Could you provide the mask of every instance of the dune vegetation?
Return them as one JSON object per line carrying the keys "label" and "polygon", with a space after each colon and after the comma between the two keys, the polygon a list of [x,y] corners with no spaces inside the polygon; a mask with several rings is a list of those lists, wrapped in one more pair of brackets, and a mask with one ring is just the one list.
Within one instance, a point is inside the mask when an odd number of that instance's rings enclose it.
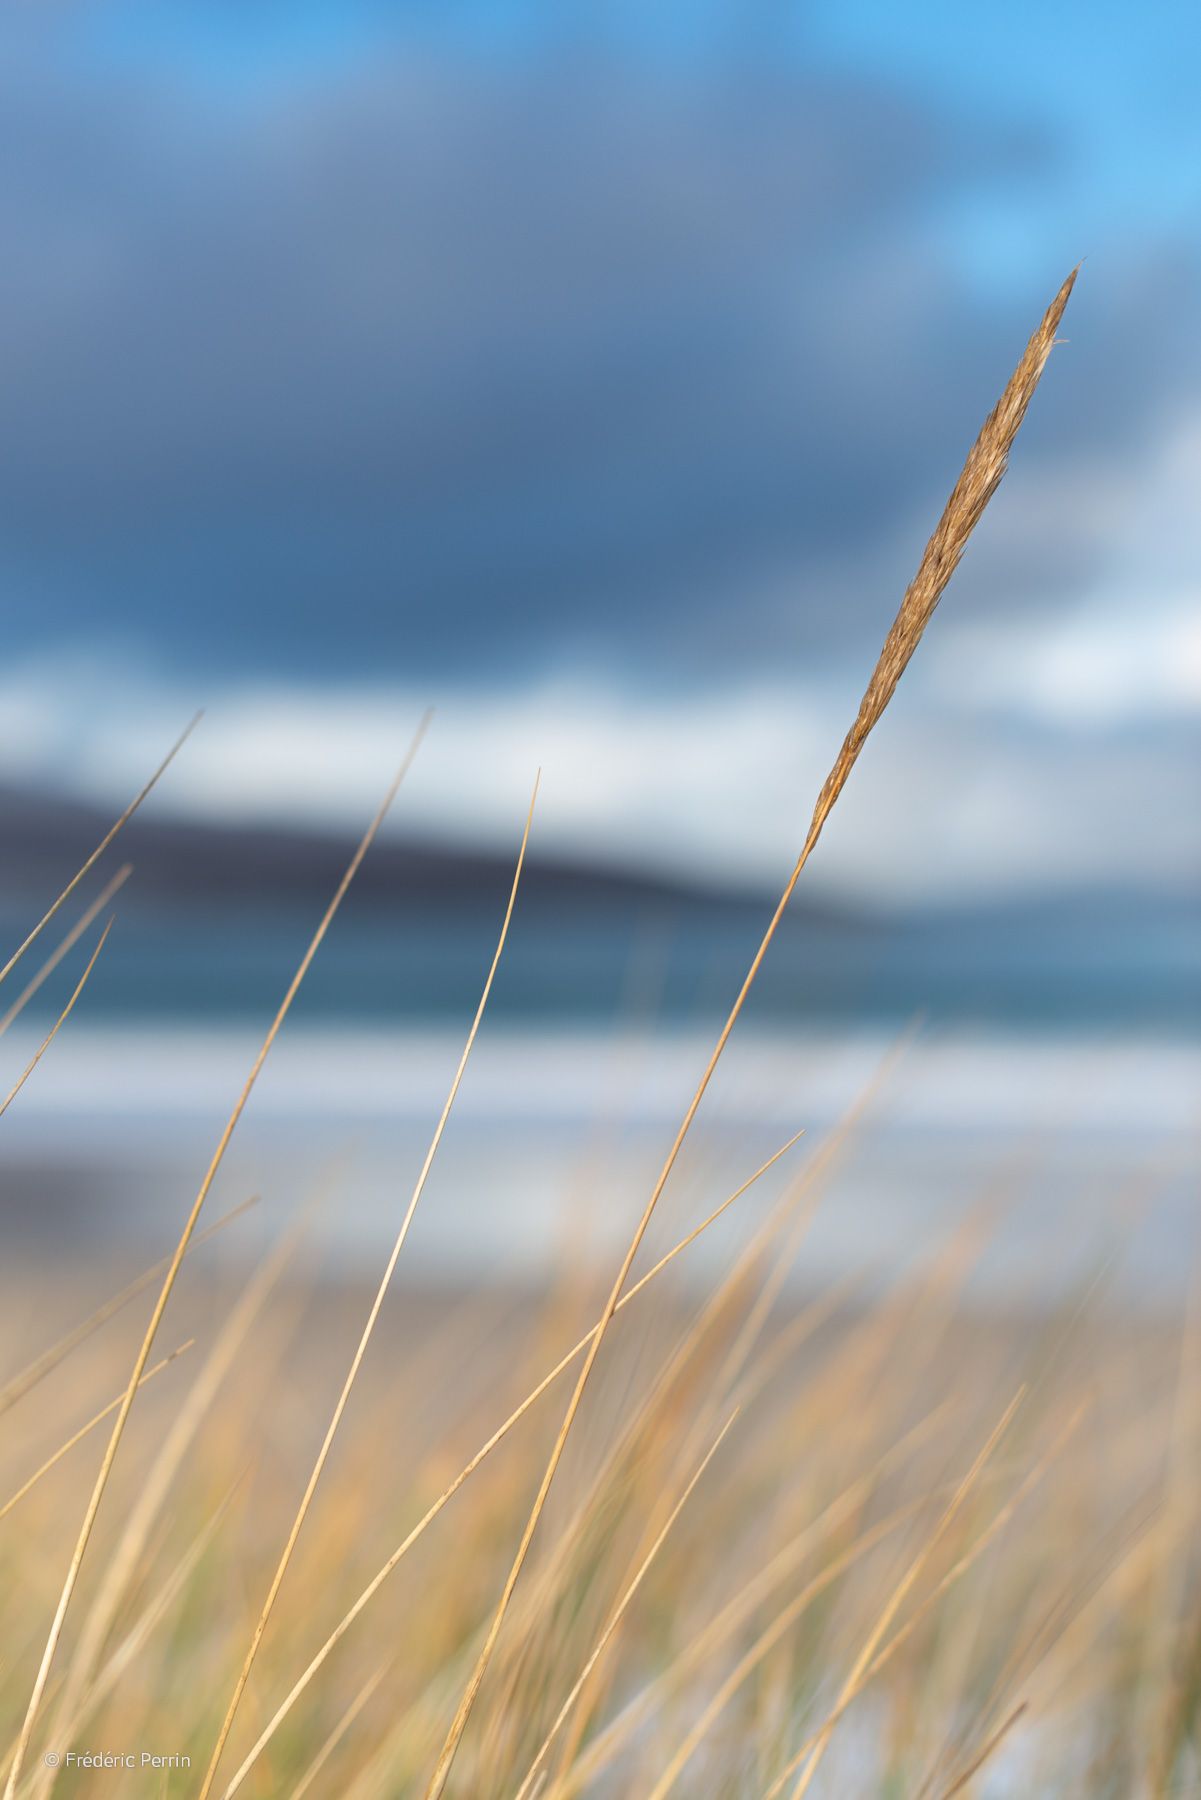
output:
{"label": "dune vegetation", "polygon": [[[823,1140],[793,1139],[719,1193],[692,1176],[685,1202],[695,1223],[652,1260],[648,1232],[706,1091],[810,856],[999,483],[1072,291],[1072,275],[1049,308],[967,457],[819,796],[794,867],[648,1195],[614,1196],[630,1213],[626,1250],[613,1270],[574,1267],[546,1294],[424,1292],[395,1278],[503,957],[536,814],[535,786],[487,981],[376,1288],[299,1282],[290,1233],[247,1278],[197,1250],[235,1241],[239,1222],[207,1206],[229,1144],[306,973],[420,746],[423,724],[331,899],[245,1077],[170,1255],[110,1299],[80,1270],[60,1297],[78,1316],[23,1320],[9,1307],[0,1521],[5,1617],[0,1729],[6,1799],[55,1793],[466,1797],[687,1796],[1145,1794],[1197,1791],[1201,1636],[1194,1540],[1198,1353],[1195,1329],[1108,1313],[1101,1281],[1054,1317],[994,1318],[964,1305],[962,1289],[988,1235],[988,1208],[968,1207],[958,1233],[893,1269],[874,1264],[828,1290],[804,1279],[804,1232],[857,1113]],[[47,956],[46,946],[160,769],[0,973],[16,991],[1,1030],[110,908],[127,871],[113,876]],[[777,1196],[711,1292],[686,1277],[692,1243],[760,1180]],[[80,999],[105,942],[103,924],[60,1015],[2,1104],[13,1103]]]}

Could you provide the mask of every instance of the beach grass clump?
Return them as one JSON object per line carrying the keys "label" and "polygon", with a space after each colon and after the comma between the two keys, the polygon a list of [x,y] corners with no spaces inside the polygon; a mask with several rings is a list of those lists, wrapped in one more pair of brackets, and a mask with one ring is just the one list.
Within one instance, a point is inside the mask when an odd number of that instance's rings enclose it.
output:
{"label": "beach grass clump", "polygon": [[[202,1232],[201,1216],[266,1058],[420,742],[424,725],[343,875],[239,1089],[170,1256],[105,1298],[79,1277],[81,1322],[12,1358],[0,1384],[0,1550],[6,1627],[0,1705],[5,1797],[119,1793],[462,1797],[466,1800],[827,1794],[1172,1793],[1200,1780],[1201,1621],[1195,1536],[1200,1358],[1195,1325],[1133,1317],[1095,1298],[1049,1318],[979,1316],[962,1295],[986,1234],[981,1216],[907,1267],[823,1288],[804,1275],[804,1232],[871,1095],[822,1143],[792,1137],[723,1195],[702,1168],[674,1199],[693,1222],[637,1281],[633,1268],[704,1098],[810,855],[997,488],[1067,305],[1074,274],[1055,297],[968,455],[816,802],[799,854],[611,1278],[541,1294],[389,1292],[475,1043],[518,898],[535,807],[531,802],[487,980],[380,1279],[370,1290],[298,1280],[293,1233],[227,1293],[203,1257],[201,1239],[236,1237],[239,1210]],[[777,1184],[776,1202],[710,1293],[686,1277],[692,1244],[758,1183]],[[51,952],[0,1021],[0,1034],[116,897],[123,869]],[[72,1013],[104,948],[104,925],[57,1019],[0,1108],[14,1102]],[[161,769],[0,972],[3,981],[89,875]],[[148,1754],[135,1776],[77,1760],[96,1751]]]}

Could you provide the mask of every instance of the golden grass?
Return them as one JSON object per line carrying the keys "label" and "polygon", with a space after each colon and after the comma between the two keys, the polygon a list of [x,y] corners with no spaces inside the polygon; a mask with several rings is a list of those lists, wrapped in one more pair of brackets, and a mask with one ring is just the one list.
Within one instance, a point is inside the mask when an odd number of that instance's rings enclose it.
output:
{"label": "golden grass", "polygon": [[488,1666],[595,1362],[636,1256],[706,1092],[813,849],[867,739],[880,720],[978,521],[1006,469],[1008,454],[1047,361],[1076,276],[1071,273],[1030,340],[1004,393],[982,427],[886,638],[854,722],[818,796],[805,842],[704,1070],[618,1270],[595,1337],[587,1353],[503,1587],[492,1622],[448,1730],[424,1799],[439,1800]]}
{"label": "golden grass", "polygon": [[[425,728],[424,720],[380,807],[361,840],[287,990],[223,1130],[164,1277],[163,1285],[137,1354],[106,1451],[79,1528],[13,1756],[5,1789],[5,1800],[14,1800],[24,1759],[86,1549],[122,1436],[161,1321],[202,1209],[251,1092],[311,963],[366,853],[382,825],[417,750]],[[149,783],[84,867],[83,874],[146,794]],[[73,881],[43,920],[44,924],[75,886]],[[18,955],[31,943],[37,931],[26,938]],[[0,974],[0,980],[16,960],[15,956]]]}
{"label": "golden grass", "polygon": [[43,961],[35,975],[31,978],[0,1018],[0,1036],[5,1033],[103,909],[114,897],[132,873],[132,864],[125,864],[114,875],[61,940],[52,954]]}
{"label": "golden grass", "polygon": [[85,879],[156,785],[197,725],[201,715],[197,714],[190,722],[153,774],[115,822],[51,905],[0,969],[0,984],[4,981],[62,907]]}
{"label": "golden grass", "polygon": [[818,797],[806,843],[806,853],[813,847],[870,734],[880,720],[986,508],[1005,473],[1011,449],[1050,354],[1079,270],[1071,271],[1030,340],[1004,392],[981,428],[889,631],[856,717]]}
{"label": "golden grass", "polygon": [[[1191,1548],[1198,1460],[1169,1469],[1165,1450],[1180,1427],[1180,1339],[1164,1326],[1083,1315],[1068,1342],[936,1301],[973,1266],[955,1250],[871,1300],[781,1299],[745,1362],[730,1356],[774,1280],[798,1213],[773,1206],[752,1267],[729,1270],[713,1304],[670,1285],[680,1256],[625,1300],[582,1434],[489,1686],[453,1782],[456,1795],[513,1800],[533,1768],[545,1796],[652,1794],[764,1794],[829,1732],[813,1793],[948,1789],[996,1739],[998,1760],[1017,1742],[1032,1774],[1006,1792],[1088,1792],[1087,1765],[1110,1732],[1127,1728],[1136,1772],[1162,1758],[1169,1736],[1186,1771],[1197,1711],[1187,1692],[1187,1652],[1201,1618]],[[486,1302],[455,1312],[454,1336],[473,1378],[440,1387],[432,1407],[417,1368],[439,1306],[416,1296],[381,1320],[339,1458],[331,1463],[246,1694],[253,1747],[235,1781],[248,1794],[410,1794],[427,1778],[443,1706],[478,1651],[488,1588],[526,1511],[526,1469],[553,1441],[554,1421],[525,1399],[547,1383],[526,1303],[499,1320]],[[168,1791],[195,1794],[261,1590],[278,1562],[278,1534],[312,1461],[300,1423],[319,1401],[330,1345],[352,1327],[360,1296],[282,1293],[256,1322],[177,1463],[157,1530],[147,1535],[70,1727],[54,1694],[29,1773],[47,1748],[147,1742],[193,1756]],[[0,1728],[16,1742],[18,1697],[39,1648],[30,1638],[73,1507],[70,1468],[82,1445],[39,1482],[38,1496],[6,1518],[0,1548],[9,1631]],[[198,1382],[181,1361],[142,1391],[143,1428],[117,1466],[85,1612],[96,1606],[142,1492]],[[736,1431],[681,1508],[681,1468],[706,1408],[725,1418],[738,1406]],[[110,1322],[71,1391],[88,1414],[126,1355],[119,1318]],[[979,1460],[980,1417],[998,1417],[1019,1386],[1026,1398],[988,1464],[969,1486],[957,1472]],[[930,1354],[910,1359],[897,1323],[935,1312]],[[179,1299],[198,1328],[215,1314],[200,1267]],[[557,1761],[601,1666],[608,1671],[585,1736]],[[7,1452],[5,1483],[44,1459],[28,1431]],[[329,1644],[293,1706],[276,1707],[321,1639]],[[411,1547],[387,1583],[375,1581],[398,1527]],[[615,1409],[621,1449],[612,1457],[593,1434]],[[62,1774],[63,1792],[103,1794],[100,1778]],[[455,1486],[443,1474],[448,1459],[473,1471]],[[1138,1659],[1142,1645],[1154,1691],[1140,1692]],[[808,1314],[818,1323],[802,1342],[792,1321]],[[1158,1577],[1166,1561],[1178,1572],[1170,1597]],[[564,1329],[564,1299],[550,1295],[549,1314]],[[667,1509],[648,1543],[647,1522],[666,1498]],[[865,1758],[876,1786],[854,1785]],[[499,1442],[495,1422],[520,1416]]]}
{"label": "golden grass", "polygon": [[676,1520],[737,1417],[735,1412],[721,1430],[664,1522],[626,1587],[585,1663],[580,1675],[563,1702],[537,1752],[517,1793],[516,1800],[525,1800],[530,1791],[555,1740],[607,1646],[620,1625]]}
{"label": "golden grass", "polygon": [[885,1633],[927,1564],[937,1544],[963,1505],[992,1453],[1011,1421],[1024,1395],[1024,1389],[1019,1389],[954,1494],[930,1537],[922,1546],[893,1590],[859,1650],[833,1709],[812,1739],[808,1740],[768,1791],[767,1800],[774,1800],[800,1764],[804,1763],[793,1791],[792,1800],[798,1800],[809,1788],[831,1736],[834,1726],[860,1688],[861,1681]]}
{"label": "golden grass", "polygon": [[[0,1390],[0,1414],[5,1413],[105,1324],[166,1273],[171,1259],[163,1258],[112,1295],[82,1320],[8,1379]],[[204,1231],[196,1234],[193,1243],[197,1248],[240,1218],[257,1203],[257,1197],[251,1197],[230,1210]]]}
{"label": "golden grass", "polygon": [[[384,1306],[480,1027],[518,898],[534,803],[481,1001],[380,1280],[364,1292],[284,1280],[293,1239],[278,1244],[233,1297],[194,1251],[246,1209],[201,1232],[197,1223],[242,1112],[308,968],[397,791],[403,766],[320,922],[231,1111],[173,1254],[103,1301],[80,1275],[82,1319],[0,1384],[0,1563],[6,1628],[0,1654],[0,1742],[8,1800],[115,1793],[353,1799],[452,1794],[459,1800],[768,1800],[777,1795],[1148,1794],[1193,1791],[1201,1779],[1201,1576],[1194,1533],[1201,1481],[1201,1320],[1137,1319],[1092,1293],[1049,1322],[980,1314],[962,1296],[1001,1210],[994,1195],[907,1272],[864,1262],[826,1288],[805,1288],[802,1249],[815,1207],[838,1189],[840,1158],[907,1045],[898,1044],[841,1123],[813,1148],[706,1295],[680,1276],[690,1250],[755,1185],[777,1179],[799,1132],[716,1205],[708,1169],[664,1195],[701,1102],[808,858],[1001,477],[1072,288],[1068,278],[967,458],[816,804],[800,854],[612,1281],[568,1279],[547,1294],[465,1294],[453,1308],[411,1287],[398,1308]],[[138,1748],[187,1758],[186,1767],[119,1780],[52,1760],[74,1750]],[[124,869],[88,907],[0,1021],[0,1032],[67,958],[126,878]],[[632,1267],[660,1202],[684,1213],[675,1243],[635,1282]],[[187,1342],[151,1366],[150,1354],[169,1301],[190,1319]],[[90,1433],[116,1416],[98,1470],[73,1491]],[[20,956],[91,870],[132,806],[21,947]],[[126,1338],[122,1312],[157,1284],[149,1322]],[[12,1099],[83,993],[99,943],[63,1009]],[[571,1397],[557,1419],[540,1402],[573,1369]],[[344,1340],[349,1361],[331,1385],[331,1351]],[[328,1419],[314,1455],[310,1421]]]}
{"label": "golden grass", "polygon": [[[61,1444],[22,1484],[0,1507],[0,1521],[54,1468],[61,1459],[119,1407],[122,1396],[118,1394]],[[189,1339],[144,1372],[138,1385],[142,1387],[194,1345],[195,1339]]]}
{"label": "golden grass", "polygon": [[[286,1696],[225,1790],[226,1800],[238,1791],[255,1762],[333,1650],[421,1536],[474,1473],[565,1371],[585,1352],[599,1327],[595,1326],[572,1346],[488,1437],[426,1511],[361,1592]],[[663,1271],[800,1140],[798,1133],[656,1263],[623,1298],[622,1306],[629,1302]]]}
{"label": "golden grass", "polygon": [[535,783],[520,845],[513,880],[496,947],[463,1050],[401,1224],[357,1344],[344,1381],[254,1629],[202,1782],[199,1800],[206,1800],[265,1630],[355,1382],[440,1145],[477,1038],[509,932],[527,852],[537,794]]}
{"label": "golden grass", "polygon": [[89,979],[109,934],[113,920],[109,920],[100,936],[83,971],[62,1010],[8,1093],[0,1103],[0,1117],[4,1114],[20,1092],[73,1010]]}
{"label": "golden grass", "polygon": [[[788,1358],[773,1358],[803,1308],[786,1294],[740,1375],[729,1356],[774,1275],[796,1213],[778,1206],[752,1269],[723,1277],[721,1308],[669,1287],[679,1257],[622,1309],[581,1438],[493,1674],[453,1781],[456,1795],[513,1800],[534,1767],[545,1795],[764,1794],[829,1734],[811,1792],[947,1790],[1024,1704],[997,1757],[1019,1744],[1029,1792],[1090,1792],[1086,1770],[1111,1732],[1126,1737],[1130,1770],[1141,1775],[1173,1744],[1177,1775],[1189,1768],[1197,1704],[1187,1696],[1188,1651],[1201,1617],[1191,1545],[1199,1463],[1170,1474],[1164,1455],[1179,1420],[1179,1338],[1164,1326],[1085,1315],[1066,1355],[1047,1334],[944,1307],[930,1356],[911,1362],[882,1322],[925,1310],[945,1284],[946,1257],[875,1299],[844,1300]],[[546,1377],[525,1303],[499,1321],[485,1303],[456,1313],[455,1337],[474,1375],[428,1396],[410,1379],[439,1305],[415,1296],[381,1322],[340,1457],[331,1463],[246,1694],[250,1734],[263,1740],[237,1781],[246,1794],[343,1793],[410,1794],[427,1776],[443,1707],[479,1646],[488,1590],[526,1506],[526,1470],[553,1440],[554,1421],[535,1405],[486,1459],[469,1457]],[[278,1534],[312,1461],[300,1423],[319,1400],[330,1347],[351,1326],[362,1299],[320,1290],[271,1302],[191,1436],[155,1533],[148,1535],[70,1727],[54,1694],[29,1773],[46,1748],[148,1742],[193,1756],[168,1791],[195,1794],[261,1590],[278,1561]],[[15,1735],[19,1692],[38,1650],[28,1639],[73,1507],[69,1458],[6,1521],[0,1552],[10,1629],[0,1725]],[[197,1383],[181,1361],[142,1391],[143,1429],[117,1467],[85,1613],[95,1605],[150,1473]],[[726,1417],[742,1410],[726,1445],[681,1508],[681,1465],[704,1407]],[[1019,1386],[1026,1397],[990,1461],[969,1486],[958,1472],[978,1461],[982,1416],[998,1418]],[[72,1392],[105,1389],[126,1353],[114,1320]],[[387,1536],[418,1531],[407,1556],[343,1629],[348,1607],[387,1559]],[[449,1460],[475,1466],[455,1501],[419,1530]],[[608,1671],[589,1727],[563,1763],[570,1722],[603,1665]],[[317,1641],[334,1637],[297,1704],[272,1716]],[[199,1269],[180,1297],[191,1327],[215,1313]],[[596,1464],[598,1422],[616,1410],[621,1452]],[[61,1775],[63,1792],[104,1793],[99,1777]],[[7,1452],[11,1463],[44,1461],[30,1436]],[[1168,1607],[1158,1574],[1166,1559],[1178,1573]],[[775,1370],[747,1401],[748,1378],[771,1360]],[[1170,1486],[1192,1503],[1155,1509]],[[665,1498],[668,1510],[647,1543],[647,1521]]]}

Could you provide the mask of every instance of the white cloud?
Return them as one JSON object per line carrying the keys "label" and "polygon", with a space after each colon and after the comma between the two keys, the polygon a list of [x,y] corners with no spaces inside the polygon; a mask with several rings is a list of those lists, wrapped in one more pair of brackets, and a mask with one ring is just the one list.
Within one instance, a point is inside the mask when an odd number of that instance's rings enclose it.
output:
{"label": "white cloud", "polygon": [[1108,598],[1079,610],[1074,616],[1031,625],[1020,634],[993,624],[961,631],[934,666],[942,697],[959,705],[993,707],[1065,727],[1120,725],[1201,715],[1201,585],[1175,595],[1132,590],[1121,605]]}
{"label": "white cloud", "polygon": [[[536,769],[544,769],[535,835],[549,849],[737,882],[775,883],[790,866],[816,793],[858,699],[857,678],[817,685],[762,681],[725,692],[640,695],[594,682],[564,679],[501,693],[457,689],[439,696],[434,725],[396,810],[398,828],[498,846],[515,842]],[[946,642],[913,674],[860,762],[811,869],[811,887],[918,899],[1127,878],[1176,883],[1201,873],[1201,835],[1192,827],[1195,773],[1169,733],[1129,735],[1093,729],[1097,715],[1075,715],[1071,731],[1017,729],[986,707],[938,704],[945,660],[961,650]],[[401,687],[241,686],[213,695],[204,721],[164,783],[155,805],[189,816],[257,821],[277,818],[355,831],[373,809],[430,695]],[[116,807],[136,789],[192,709],[193,697],[152,674],[77,660],[69,668],[47,663],[10,670],[0,683],[0,752],[10,781],[51,784]]]}
{"label": "white cloud", "polygon": [[[544,773],[535,834],[544,847],[587,857],[636,860],[656,869],[770,886],[788,870],[817,792],[857,703],[867,669],[846,664],[657,694],[584,669],[506,688],[462,683],[432,691],[415,683],[235,682],[208,693],[135,658],[82,650],[10,666],[0,678],[0,756],[7,781],[74,790],[114,810],[136,789],[199,702],[208,713],[154,803],[184,815],[245,821],[283,820],[353,831],[372,811],[423,710],[433,700],[437,718],[396,811],[398,828],[499,846],[515,842],[536,768]],[[1158,452],[1116,489],[1099,470],[1006,489],[1006,503],[1040,540],[1063,518],[1107,513],[1111,525],[1105,582],[1069,614],[980,619],[949,596],[832,820],[810,873],[811,887],[918,899],[1092,882],[1183,883],[1201,874],[1196,764],[1201,706],[1201,532],[1191,500],[1201,476],[1201,421],[1186,419],[1164,435]]]}
{"label": "white cloud", "polygon": [[1105,572],[1082,602],[1047,619],[993,617],[977,625],[959,620],[926,663],[926,673],[942,705],[993,709],[1066,729],[1143,726],[1201,716],[1201,524],[1194,499],[1201,483],[1201,417],[1189,411],[1164,432],[1157,449],[1115,481],[1098,465],[1042,474],[1037,484],[1013,475],[1005,487],[1005,507],[1016,528],[1045,538],[1069,525],[1105,544]]}

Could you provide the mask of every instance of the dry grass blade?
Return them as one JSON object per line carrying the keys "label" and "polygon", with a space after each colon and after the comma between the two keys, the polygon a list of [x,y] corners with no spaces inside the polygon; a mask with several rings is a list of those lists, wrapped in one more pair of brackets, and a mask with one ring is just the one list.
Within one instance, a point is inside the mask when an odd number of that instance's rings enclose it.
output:
{"label": "dry grass blade", "polygon": [[728,1352],[714,1385],[716,1394],[733,1392],[733,1385],[747,1365],[791,1273],[813,1219],[822,1188],[830,1170],[897,1067],[916,1034],[917,1023],[908,1026],[882,1057],[875,1071],[838,1124],[823,1140],[798,1186],[812,1198],[798,1217],[782,1251],[776,1254],[760,1292]]}
{"label": "dry grass blade", "polygon": [[202,714],[197,713],[144,786],[117,820],[48,910],[0,970],[0,984],[4,980],[66,901],[94,866],[128,821],[145,800],[198,723]]}
{"label": "dry grass blade", "polygon": [[[1112,1580],[1144,1544],[1144,1535],[1159,1510],[1145,1495],[1127,1510],[1091,1549],[1082,1575],[1079,1568],[1061,1583],[1050,1605],[1039,1611],[1033,1628],[1015,1643],[999,1667],[977,1712],[977,1722],[993,1715],[1007,1689],[1017,1681],[1027,1685],[1055,1648],[1062,1645],[1087,1617],[1090,1609]],[[957,1731],[954,1742],[946,1743],[937,1763],[916,1791],[915,1800],[920,1800],[936,1790],[943,1762],[964,1746],[971,1729]]]}
{"label": "dry grass blade", "polygon": [[[335,1648],[406,1555],[471,1476],[553,1384],[585,1350],[597,1330],[595,1326],[568,1351],[470,1459],[427,1510],[352,1605],[286,1695],[224,1790],[223,1800],[232,1800],[266,1747]],[[661,1273],[800,1140],[798,1132],[687,1235],[678,1241],[622,1298],[619,1310],[633,1301],[641,1291]]]}
{"label": "dry grass blade", "polygon": [[0,1035],[4,1034],[75,944],[128,879],[132,871],[132,864],[124,864],[85,911],[28,983],[0,1019]]}
{"label": "dry grass blade", "polygon": [[527,813],[508,900],[495,951],[454,1077],[339,1395],[265,1599],[235,1685],[200,1789],[199,1800],[207,1800],[259,1647],[368,1346],[460,1088],[485,1013],[510,928],[527,853],[538,789],[536,778]]}
{"label": "dry grass blade", "polygon": [[[123,1396],[119,1394],[63,1443],[59,1446],[0,1508],[0,1521],[4,1518],[58,1462],[85,1437],[116,1410]],[[139,1385],[144,1386],[195,1344],[195,1339],[188,1339],[146,1371]]]}
{"label": "dry grass blade", "polygon": [[72,1012],[90,977],[96,962],[112,928],[113,921],[111,918],[104,928],[81,976],[65,1006],[17,1081],[0,1105],[0,1117],[4,1114],[34,1071],[43,1056]]}
{"label": "dry grass blade", "polygon": [[202,1209],[251,1092],[314,957],[362,861],[379,830],[421,742],[429,719],[423,719],[385,798],[356,849],[292,979],[223,1130],[173,1254],[137,1357],[80,1527],[16,1745],[5,1789],[5,1800],[13,1800],[66,1615],[107,1482],[152,1346]]}
{"label": "dry grass blade", "polygon": [[[705,1342],[712,1339],[746,1287],[755,1265],[766,1257],[769,1246],[810,1185],[811,1169],[821,1163],[817,1160],[788,1190],[726,1273],[697,1316],[684,1328],[644,1397],[628,1411],[611,1438],[570,1521],[564,1525],[540,1575],[540,1586],[551,1591],[587,1532],[592,1515],[602,1504],[606,1484],[614,1479],[624,1461],[637,1459],[638,1444],[654,1431],[652,1421],[670,1407],[673,1394],[679,1394],[704,1353]],[[714,1373],[706,1370],[703,1402],[677,1454],[677,1467],[684,1472],[694,1465],[712,1435],[717,1413],[729,1410],[728,1362]],[[633,1556],[634,1569],[641,1562],[644,1544],[654,1540],[669,1502],[661,1492],[651,1504],[641,1541]],[[816,1331],[831,1312],[829,1294],[803,1307],[798,1317],[803,1332]],[[528,1592],[524,1609],[528,1629],[534,1629],[543,1611],[536,1588]],[[812,1204],[801,1213],[806,1224],[814,1210]],[[669,1493],[676,1483],[667,1479],[664,1489]]]}
{"label": "dry grass blade", "polygon": [[804,1745],[770,1789],[766,1800],[778,1794],[803,1760],[808,1755],[790,1799],[800,1800],[811,1784],[838,1719],[849,1703],[882,1638],[925,1566],[935,1546],[962,1506],[1026,1394],[1022,1387],[1011,1401],[968,1471],[934,1529],[893,1590],[858,1654],[840,1693],[837,1704],[820,1729],[812,1746]]}
{"label": "dry grass blade", "polygon": [[763,1630],[722,1681],[691,1726],[676,1752],[648,1795],[646,1800],[664,1800],[712,1727],[743,1684],[820,1595],[844,1574],[851,1566],[912,1517],[923,1503],[921,1498],[895,1510],[868,1529],[842,1551],[830,1558]]}
{"label": "dry grass blade", "polygon": [[542,1763],[592,1671],[628,1609],[669,1532],[737,1417],[736,1411],[728,1419],[672,1509],[610,1617],[573,1687],[566,1698],[516,1795],[514,1800],[527,1800]]}
{"label": "dry grass blade", "polygon": [[939,1800],[952,1800],[953,1796],[962,1792],[970,1783],[1027,1711],[1030,1702],[1023,1700],[1013,1710],[989,1739],[972,1762],[942,1793]]}
{"label": "dry grass blade", "polygon": [[[697,1319],[693,1332],[702,1333],[719,1318],[729,1299],[761,1264],[768,1263],[768,1272],[760,1291],[715,1376],[706,1382],[706,1396],[680,1454],[682,1468],[695,1459],[711,1430],[713,1419],[734,1393],[740,1409],[751,1403],[802,1343],[839,1309],[852,1289],[853,1281],[836,1282],[827,1288],[818,1303],[803,1307],[775,1340],[770,1354],[761,1358],[755,1373],[735,1393],[735,1382],[751,1356],[793,1266],[817,1208],[823,1183],[916,1031],[916,1020],[897,1038],[833,1129],[826,1135],[805,1168],[748,1243]],[[591,1718],[588,1704],[577,1704],[572,1728],[558,1756],[560,1773],[575,1766]],[[662,1496],[649,1513],[642,1542],[654,1539],[666,1500]],[[688,1338],[664,1371],[663,1382],[675,1381],[677,1360],[688,1355]],[[771,1249],[791,1218],[794,1222],[783,1248]],[[637,1420],[633,1420],[623,1436],[633,1433]],[[558,1794],[562,1775],[552,1790]]]}
{"label": "dry grass blade", "polygon": [[[0,1389],[0,1415],[15,1405],[69,1355],[164,1273],[169,1265],[169,1258],[163,1258],[108,1300],[31,1362]],[[258,1196],[252,1196],[229,1211],[193,1239],[193,1249],[209,1240],[257,1204]]]}
{"label": "dry grass blade", "polygon": [[[55,1741],[68,1744],[89,1681],[132,1581],[155,1522],[162,1511],[179,1467],[268,1297],[280,1279],[309,1221],[303,1213],[280,1239],[245,1284],[172,1421],[142,1481],[116,1545],[107,1555],[105,1571],[79,1631],[55,1721]],[[62,1769],[61,1763],[44,1772],[33,1787],[37,1796],[51,1792]]]}
{"label": "dry grass blade", "polygon": [[799,1764],[829,1733],[874,1677],[893,1659],[921,1622],[949,1589],[967,1573],[1004,1529],[1077,1428],[1086,1409],[1082,1406],[1074,1413],[1048,1449],[1028,1473],[973,1544],[947,1571],[906,1622],[861,1671],[853,1683],[846,1686],[837,1705],[826,1718],[819,1729],[804,1742],[777,1783],[777,1791]]}
{"label": "dry grass blade", "polygon": [[151,1600],[105,1663],[87,1696],[81,1711],[72,1722],[72,1734],[77,1735],[114,1690],[145,1645],[159,1621],[168,1613],[215,1536],[230,1505],[242,1477],[231,1487],[172,1571],[156,1590]]}
{"label": "dry grass blade", "polygon": [[905,1623],[875,1656],[862,1673],[856,1685],[831,1719],[835,1722],[873,1677],[882,1670],[912,1635],[921,1621],[947,1592],[971,1569],[1007,1525],[1078,1427],[1086,1409],[1082,1405],[1067,1423],[1051,1446],[1028,1473],[980,1535],[946,1572]]}
{"label": "dry grass blade", "polygon": [[[932,1411],[885,1451],[875,1464],[840,1493],[736,1593],[719,1611],[590,1744],[586,1751],[556,1785],[555,1795],[575,1794],[602,1771],[670,1689],[707,1660],[739,1631],[760,1605],[826,1541],[864,1507],[873,1488],[912,1451],[928,1439],[944,1415],[942,1406]],[[781,1633],[847,1567],[912,1516],[930,1497],[925,1495],[902,1506],[862,1534],[846,1551],[831,1558],[785,1610],[790,1617],[781,1625],[782,1613],[745,1655],[690,1730],[687,1738],[653,1792],[665,1794],[722,1708],[773,1643],[772,1632]]]}
{"label": "dry grass blade", "polygon": [[326,1739],[292,1791],[291,1800],[302,1800],[326,1765],[381,1683],[389,1665],[385,1661],[361,1688]]}
{"label": "dry grass blade", "polygon": [[1048,358],[1075,279],[1072,272],[1030,340],[1009,383],[974,444],[890,630],[853,725],[818,796],[804,845],[700,1080],[616,1276],[600,1325],[587,1353],[524,1528],[491,1625],[442,1746],[426,1790],[426,1800],[439,1800],[491,1658],[608,1326],[652,1216],[710,1082],[809,857],[867,739],[881,717],[969,540],[1004,472],[1011,447]]}

